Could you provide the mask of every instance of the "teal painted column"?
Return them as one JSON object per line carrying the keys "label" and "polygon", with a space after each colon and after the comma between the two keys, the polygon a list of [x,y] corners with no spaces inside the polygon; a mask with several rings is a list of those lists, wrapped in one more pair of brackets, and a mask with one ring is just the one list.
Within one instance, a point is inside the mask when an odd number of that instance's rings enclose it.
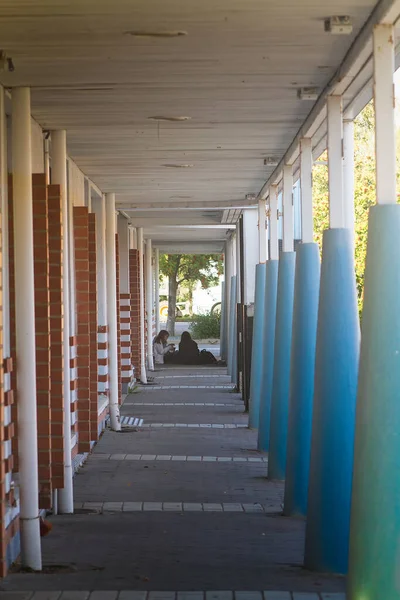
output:
{"label": "teal painted column", "polygon": [[400,436],[400,205],[388,205],[371,206],[370,212],[362,323],[362,337],[358,386],[350,545],[350,560],[347,596],[349,600],[398,600],[400,593],[399,558],[400,548],[400,487],[399,464]]}
{"label": "teal painted column", "polygon": [[236,368],[236,332],[236,276],[232,276],[231,279],[230,305],[229,316],[229,336],[228,359],[228,374],[231,375],[232,381]]}
{"label": "teal painted column", "polygon": [[346,573],[348,568],[348,553],[356,398],[359,351],[359,324],[355,280],[352,238],[350,230],[338,228],[324,231],[317,333],[310,472],[305,547],[305,566],[310,569],[327,572]]}
{"label": "teal painted column", "polygon": [[273,376],[274,348],[276,317],[277,284],[278,280],[278,260],[269,260],[266,264],[265,303],[264,311],[265,310],[263,334],[263,343],[264,347],[263,356],[262,377],[260,403],[260,410],[258,436],[258,449],[262,451],[269,451],[270,412]]}
{"label": "teal painted column", "polygon": [[317,243],[304,243],[297,246],[292,337],[290,381],[288,433],[287,440],[287,456],[283,513],[287,516],[305,516],[307,512],[307,502],[310,458],[314,385],[315,356],[319,291],[320,275],[320,266],[319,249]]}
{"label": "teal painted column", "polygon": [[278,274],[277,300],[274,353],[273,379],[271,403],[269,457],[268,462],[268,479],[282,480],[285,478],[289,397],[290,367],[294,289],[296,252],[282,252],[280,256]]}
{"label": "teal painted column", "polygon": [[226,286],[226,282],[222,280],[221,285],[221,301],[220,324],[220,354],[221,360],[226,360],[226,309],[225,304],[226,290],[225,292]]}
{"label": "teal painted column", "polygon": [[257,429],[259,424],[260,401],[263,367],[263,356],[264,342],[263,337],[265,310],[265,291],[266,269],[266,263],[261,263],[256,265],[255,298],[252,346],[251,371],[250,392],[249,423],[249,428]]}

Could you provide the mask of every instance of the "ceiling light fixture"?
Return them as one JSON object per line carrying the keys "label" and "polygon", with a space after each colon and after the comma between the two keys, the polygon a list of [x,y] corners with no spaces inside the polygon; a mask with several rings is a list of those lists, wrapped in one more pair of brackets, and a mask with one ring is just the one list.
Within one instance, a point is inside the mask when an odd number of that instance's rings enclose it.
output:
{"label": "ceiling light fixture", "polygon": [[304,87],[306,88],[302,88],[298,89],[297,94],[298,98],[302,100],[312,100],[314,101],[318,99],[318,95],[319,95],[317,88],[311,87]]}
{"label": "ceiling light fixture", "polygon": [[135,30],[131,31],[126,31],[125,34],[130,35],[134,37],[144,37],[163,38],[167,38],[187,36],[187,32],[182,30],[158,31]]}
{"label": "ceiling light fixture", "polygon": [[161,166],[168,168],[191,168],[195,165],[191,164],[164,164]]}
{"label": "ceiling light fixture", "polygon": [[353,27],[350,16],[332,16],[324,20],[324,31],[336,35],[347,35],[351,34],[353,30]]}
{"label": "ceiling light fixture", "polygon": [[162,121],[179,122],[191,120],[191,117],[187,116],[164,116],[160,115],[162,116],[151,116],[147,118],[150,120]]}
{"label": "ceiling light fixture", "polygon": [[275,157],[266,157],[264,160],[264,165],[267,166],[272,167],[276,167],[279,163],[279,159]]}
{"label": "ceiling light fixture", "polygon": [[245,195],[245,200],[249,202],[253,202],[257,199],[257,195],[253,193],[249,193]]}

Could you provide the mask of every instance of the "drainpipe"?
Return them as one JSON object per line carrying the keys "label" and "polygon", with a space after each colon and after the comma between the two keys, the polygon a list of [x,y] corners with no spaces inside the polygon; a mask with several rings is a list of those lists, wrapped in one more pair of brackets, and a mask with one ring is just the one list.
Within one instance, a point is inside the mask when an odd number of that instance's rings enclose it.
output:
{"label": "drainpipe", "polygon": [[63,424],[64,446],[64,488],[59,490],[58,497],[58,509],[61,514],[73,514],[73,474],[71,450],[71,403],[70,380],[70,301],[69,293],[70,289],[69,256],[68,212],[67,173],[66,130],[52,131],[52,183],[60,185],[61,197],[62,224],[64,233],[63,238],[63,300],[64,314],[63,337],[63,361],[64,380],[63,387],[64,419]]}
{"label": "drainpipe", "polygon": [[18,406],[20,508],[22,565],[39,572],[42,567],[38,497],[38,454],[37,431],[36,382],[34,278],[33,253],[33,219],[32,194],[30,88],[22,87],[12,90],[12,154],[14,213],[15,294],[16,343],[16,359],[18,367],[17,388]]}

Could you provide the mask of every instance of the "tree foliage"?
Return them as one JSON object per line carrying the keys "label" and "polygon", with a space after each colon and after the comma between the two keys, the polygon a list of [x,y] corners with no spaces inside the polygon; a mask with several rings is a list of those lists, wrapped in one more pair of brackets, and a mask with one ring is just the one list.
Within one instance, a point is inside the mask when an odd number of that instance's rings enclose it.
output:
{"label": "tree foliage", "polygon": [[167,328],[171,335],[174,335],[175,319],[175,308],[180,286],[185,283],[189,290],[192,289],[195,283],[200,282],[201,286],[205,289],[218,284],[219,278],[223,271],[223,256],[216,254],[201,254],[197,255],[183,254],[165,254],[160,256],[160,275],[168,278],[169,291]]}

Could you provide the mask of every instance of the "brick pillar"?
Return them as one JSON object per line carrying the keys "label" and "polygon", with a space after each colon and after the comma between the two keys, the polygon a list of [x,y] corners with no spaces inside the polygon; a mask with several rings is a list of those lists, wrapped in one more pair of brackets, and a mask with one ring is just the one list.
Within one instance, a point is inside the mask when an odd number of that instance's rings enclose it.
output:
{"label": "brick pillar", "polygon": [[90,343],[90,415],[91,441],[98,441],[98,363],[97,348],[98,344],[97,337],[98,333],[97,316],[97,258],[96,235],[96,216],[93,212],[88,215],[89,253],[89,311]]}
{"label": "brick pillar", "polygon": [[78,451],[82,453],[90,451],[91,431],[90,398],[89,394],[90,386],[90,338],[89,315],[89,246],[88,223],[88,207],[73,207],[74,242],[75,248],[75,273],[76,289],[77,331],[76,339],[77,345],[77,376],[78,430]]}
{"label": "brick pillar", "polygon": [[51,376],[51,397],[50,401],[51,417],[51,449],[52,471],[52,487],[60,489],[64,487],[64,434],[63,430],[64,412],[64,380],[63,315],[63,281],[62,277],[63,251],[63,234],[61,190],[59,185],[48,185],[48,195],[49,260],[50,317],[50,354]]}
{"label": "brick pillar", "polygon": [[32,179],[33,185],[33,230],[34,264],[35,305],[36,372],[37,404],[38,442],[39,492],[39,508],[50,508],[52,503],[52,480],[51,471],[52,467],[51,444],[50,369],[50,301],[49,278],[49,243],[47,193],[46,176],[42,174],[35,174]]}
{"label": "brick pillar", "polygon": [[120,275],[119,252],[119,245],[118,234],[116,234],[116,286],[117,308],[117,333],[118,355],[118,392],[119,404],[123,403],[122,402],[122,383],[121,360],[121,326],[120,303]]}
{"label": "brick pillar", "polygon": [[130,311],[131,299],[130,293],[120,294],[120,324],[121,346],[121,376],[123,389],[127,389],[132,380],[133,371],[132,373],[131,347],[131,315]]}
{"label": "brick pillar", "polygon": [[[71,434],[78,435],[78,369],[77,346],[77,336],[70,336],[70,381],[71,403]],[[73,456],[77,454],[77,444],[75,443],[72,448],[72,452]]]}
{"label": "brick pillar", "polygon": [[141,351],[140,336],[140,307],[139,288],[140,282],[139,259],[139,251],[136,249],[130,249],[129,254],[130,290],[130,324],[131,362],[135,369],[135,374],[136,378],[140,378]]}

